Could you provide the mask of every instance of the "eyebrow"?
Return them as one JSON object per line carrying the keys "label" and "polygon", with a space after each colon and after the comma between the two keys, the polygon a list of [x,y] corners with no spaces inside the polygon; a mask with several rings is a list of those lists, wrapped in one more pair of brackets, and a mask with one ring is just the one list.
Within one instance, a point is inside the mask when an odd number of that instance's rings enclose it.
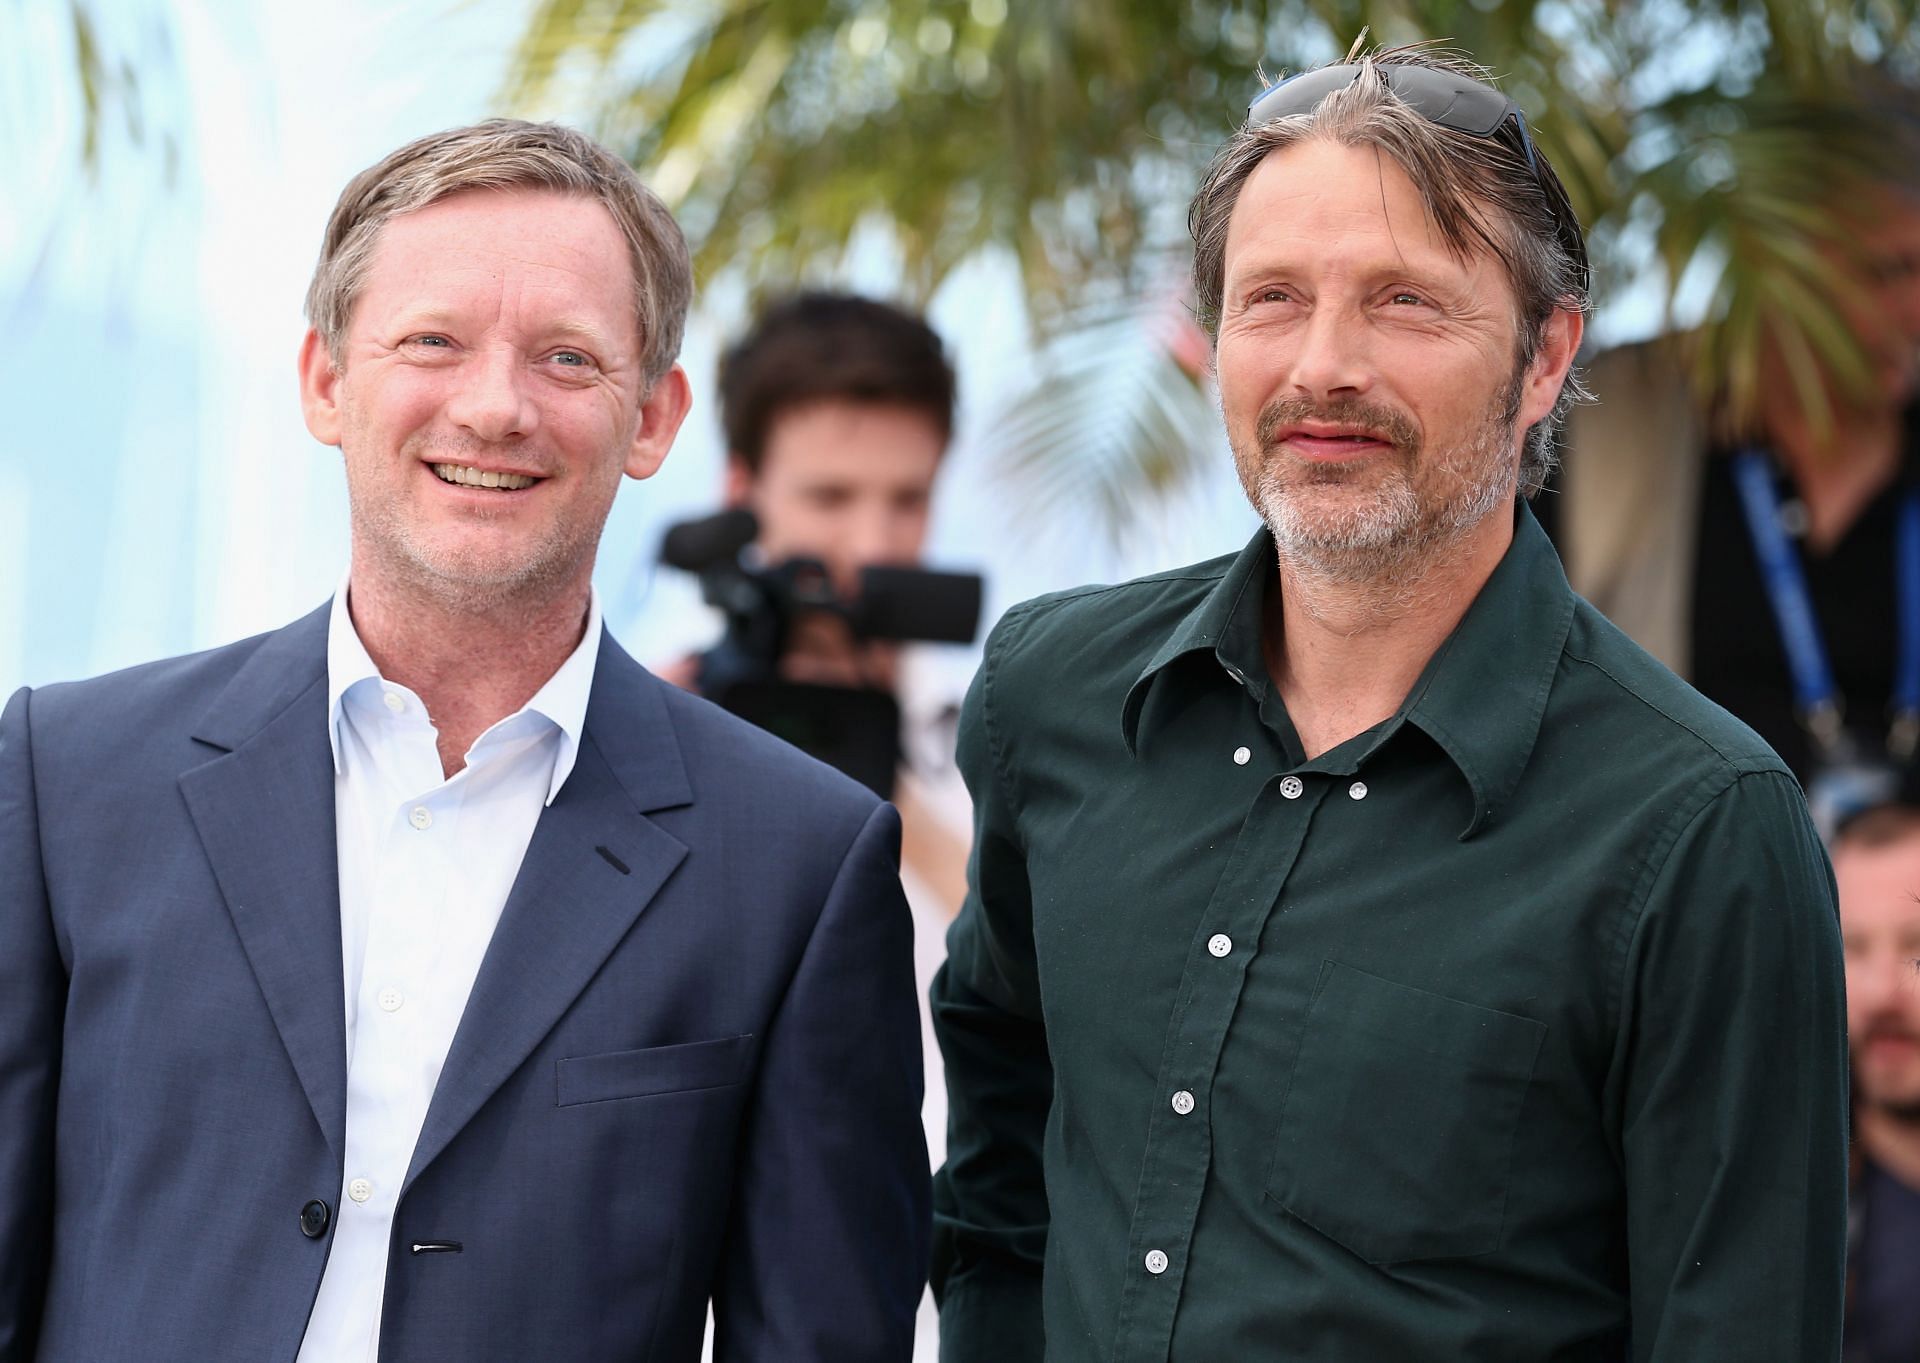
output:
{"label": "eyebrow", "polygon": [[571,337],[591,341],[603,347],[615,344],[617,339],[610,336],[601,328],[585,319],[562,318],[548,324],[543,330],[547,334],[563,338]]}
{"label": "eyebrow", "polygon": [[[1432,290],[1459,292],[1463,281],[1448,279],[1434,269],[1424,267],[1403,257],[1369,263],[1349,274],[1369,287],[1397,279]],[[1227,280],[1230,293],[1270,276],[1290,277],[1311,264],[1296,257],[1281,259],[1276,257],[1255,262],[1232,273]]]}

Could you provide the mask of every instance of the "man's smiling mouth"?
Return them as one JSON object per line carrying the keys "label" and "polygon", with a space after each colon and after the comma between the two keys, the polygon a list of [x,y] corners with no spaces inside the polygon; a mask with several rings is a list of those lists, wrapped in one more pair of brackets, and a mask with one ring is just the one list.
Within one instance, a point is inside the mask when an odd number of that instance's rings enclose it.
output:
{"label": "man's smiling mouth", "polygon": [[441,480],[458,486],[504,490],[518,490],[530,487],[539,480],[532,476],[512,473],[485,471],[469,466],[447,463],[437,463],[430,466]]}

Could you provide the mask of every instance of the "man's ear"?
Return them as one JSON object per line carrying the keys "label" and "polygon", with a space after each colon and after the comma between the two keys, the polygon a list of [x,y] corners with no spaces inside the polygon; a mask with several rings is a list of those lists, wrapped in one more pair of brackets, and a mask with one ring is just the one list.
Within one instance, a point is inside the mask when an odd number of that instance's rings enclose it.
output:
{"label": "man's ear", "polygon": [[655,382],[641,404],[640,420],[624,465],[627,476],[636,479],[649,478],[660,468],[691,406],[691,386],[683,368],[676,364]]}
{"label": "man's ear", "polygon": [[317,441],[325,445],[340,446],[342,421],[338,392],[342,376],[334,365],[327,346],[316,330],[308,328],[297,359],[303,414],[306,426]]}
{"label": "man's ear", "polygon": [[1549,316],[1542,330],[1541,342],[1523,383],[1518,425],[1523,431],[1548,416],[1558,399],[1580,347],[1584,332],[1584,317],[1580,312],[1557,307]]}
{"label": "man's ear", "polygon": [[730,509],[749,506],[752,501],[756,481],[754,473],[740,454],[730,451],[726,459],[723,489],[723,505]]}

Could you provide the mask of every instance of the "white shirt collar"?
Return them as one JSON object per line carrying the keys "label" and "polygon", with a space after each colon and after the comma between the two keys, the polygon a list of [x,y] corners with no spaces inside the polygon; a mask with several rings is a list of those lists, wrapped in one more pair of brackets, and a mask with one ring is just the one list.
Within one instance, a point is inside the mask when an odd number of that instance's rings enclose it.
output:
{"label": "white shirt collar", "polygon": [[[584,633],[577,647],[517,714],[536,713],[550,721],[559,732],[559,746],[545,803],[550,806],[573,769],[584,726],[602,631],[602,610],[597,590],[590,588],[589,612]],[[344,576],[331,604],[327,649],[328,693],[328,735],[336,776],[342,772],[341,735],[345,694],[358,683],[370,680],[382,686],[386,684],[359,637],[348,610],[349,578]]]}

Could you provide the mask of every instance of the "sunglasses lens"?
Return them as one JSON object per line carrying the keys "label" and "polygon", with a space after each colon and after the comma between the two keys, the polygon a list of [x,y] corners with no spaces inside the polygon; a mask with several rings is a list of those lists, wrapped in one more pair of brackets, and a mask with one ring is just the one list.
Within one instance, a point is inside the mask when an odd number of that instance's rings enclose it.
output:
{"label": "sunglasses lens", "polygon": [[[1424,67],[1393,65],[1382,68],[1389,87],[1396,95],[1435,124],[1474,136],[1488,136],[1515,106],[1498,91],[1465,77]],[[1358,64],[1341,64],[1311,71],[1286,79],[1262,92],[1249,106],[1248,123],[1253,126],[1311,111],[1328,95],[1353,83],[1362,69]]]}
{"label": "sunglasses lens", "polygon": [[1408,66],[1385,67],[1388,87],[1399,97],[1432,122],[1455,131],[1482,137],[1492,134],[1515,107],[1509,99],[1496,90],[1465,77],[1428,68]]}
{"label": "sunglasses lens", "polygon": [[1264,90],[1249,106],[1248,124],[1256,126],[1281,118],[1308,112],[1329,94],[1350,84],[1356,79],[1361,68],[1356,65],[1336,65],[1307,72],[1286,79]]}

